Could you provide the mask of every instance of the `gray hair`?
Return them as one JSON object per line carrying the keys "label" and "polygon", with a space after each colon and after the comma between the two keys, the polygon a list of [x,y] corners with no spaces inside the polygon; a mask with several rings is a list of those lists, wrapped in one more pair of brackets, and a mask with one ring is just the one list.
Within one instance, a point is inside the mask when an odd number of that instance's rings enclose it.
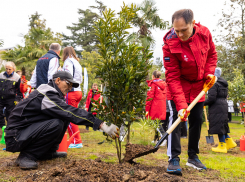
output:
{"label": "gray hair", "polygon": [[56,51],[56,52],[61,50],[61,47],[59,43],[52,43],[49,48],[49,50],[51,50]]}
{"label": "gray hair", "polygon": [[15,72],[16,68],[16,67],[14,63],[15,62],[9,61],[5,63],[5,69],[7,65],[8,66],[9,66],[13,68]]}

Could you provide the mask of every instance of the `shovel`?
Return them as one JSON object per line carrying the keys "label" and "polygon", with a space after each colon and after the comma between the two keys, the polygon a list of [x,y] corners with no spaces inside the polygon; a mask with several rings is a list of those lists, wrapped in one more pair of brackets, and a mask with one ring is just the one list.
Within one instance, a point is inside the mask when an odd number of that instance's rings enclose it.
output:
{"label": "shovel", "polygon": [[[208,132],[208,137],[207,135],[206,138],[206,142],[209,144],[213,144],[214,143],[214,139],[212,135],[211,137]],[[207,129],[207,131],[209,131],[209,126],[207,116],[206,110],[206,106],[203,107],[206,123]]]}
{"label": "shovel", "polygon": [[[212,80],[206,85],[205,84],[203,89],[199,94],[191,103],[186,110],[189,111],[193,108],[206,92],[210,89],[209,86],[210,85],[212,81],[217,80],[216,77],[215,75]],[[165,133],[155,146],[155,147],[153,148],[158,149],[162,142],[167,138],[169,134],[171,134],[174,129],[178,126],[181,121],[181,119],[179,116],[178,118],[172,125]]]}
{"label": "shovel", "polygon": [[[129,157],[127,160],[124,161],[128,162],[132,162],[133,160],[134,159],[148,154],[156,152],[159,148],[159,147],[162,143],[168,136],[170,134],[171,134],[174,129],[178,126],[181,121],[181,119],[179,116],[178,118],[167,131],[163,134],[161,138],[155,146],[153,149],[153,147],[142,152],[134,153],[134,155]],[[214,78],[206,85],[205,84],[203,89],[199,94],[192,102],[189,106],[188,105],[187,111],[190,111],[202,97],[209,89],[209,87],[210,83],[214,80],[216,80],[216,77],[212,77]],[[127,153],[127,148],[126,150],[126,155]]]}

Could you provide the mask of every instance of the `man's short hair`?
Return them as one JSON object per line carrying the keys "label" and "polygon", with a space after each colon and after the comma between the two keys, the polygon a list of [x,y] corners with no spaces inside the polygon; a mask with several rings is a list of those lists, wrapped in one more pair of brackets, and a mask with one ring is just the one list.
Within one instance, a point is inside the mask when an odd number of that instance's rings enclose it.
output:
{"label": "man's short hair", "polygon": [[190,9],[183,9],[176,11],[172,16],[172,25],[174,22],[174,20],[177,20],[181,18],[184,18],[186,24],[191,24],[194,18],[193,11]]}
{"label": "man's short hair", "polygon": [[5,69],[6,67],[7,66],[11,66],[15,72],[16,68],[16,67],[14,63],[15,62],[9,61],[5,63]]}
{"label": "man's short hair", "polygon": [[57,52],[61,50],[61,47],[59,43],[52,43],[49,48],[49,50],[52,50]]}

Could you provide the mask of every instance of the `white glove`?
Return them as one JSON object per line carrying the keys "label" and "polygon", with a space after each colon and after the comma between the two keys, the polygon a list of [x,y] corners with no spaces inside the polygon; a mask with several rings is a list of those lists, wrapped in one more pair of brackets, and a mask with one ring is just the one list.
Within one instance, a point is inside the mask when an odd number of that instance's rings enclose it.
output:
{"label": "white glove", "polygon": [[180,117],[182,122],[184,122],[188,120],[188,116],[190,112],[190,111],[185,110],[187,109],[180,109],[178,112],[178,117]]}
{"label": "white glove", "polygon": [[112,138],[115,139],[117,137],[118,139],[119,135],[119,129],[116,125],[112,124],[109,126],[105,123],[107,122],[105,122],[101,125],[101,129],[106,133]]}

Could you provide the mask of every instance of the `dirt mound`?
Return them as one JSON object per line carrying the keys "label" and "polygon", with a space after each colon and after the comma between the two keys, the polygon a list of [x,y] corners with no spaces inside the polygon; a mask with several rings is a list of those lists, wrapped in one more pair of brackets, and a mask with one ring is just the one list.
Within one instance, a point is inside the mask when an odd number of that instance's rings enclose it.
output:
{"label": "dirt mound", "polygon": [[95,160],[85,160],[72,160],[68,161],[68,160],[64,163],[53,168],[41,171],[38,171],[27,176],[24,180],[29,182],[36,181],[51,181],[60,182],[77,181],[75,182],[84,181],[82,182],[88,181],[92,181],[90,182],[97,181],[103,182],[112,181],[126,181],[130,182],[137,181],[180,181],[186,181],[180,176],[170,175],[165,172],[167,170],[163,167],[156,166],[147,166],[139,164],[133,165],[127,163],[119,164],[115,164],[103,162],[99,159]]}
{"label": "dirt mound", "polygon": [[147,146],[136,144],[132,144],[128,143],[127,145],[126,143],[126,152],[125,156],[123,160],[125,162],[133,163],[133,159],[140,157],[144,155],[146,155],[157,151],[159,149],[156,149],[152,146]]}
{"label": "dirt mound", "polygon": [[240,140],[236,140],[235,142],[237,145],[237,147],[240,147]]}

